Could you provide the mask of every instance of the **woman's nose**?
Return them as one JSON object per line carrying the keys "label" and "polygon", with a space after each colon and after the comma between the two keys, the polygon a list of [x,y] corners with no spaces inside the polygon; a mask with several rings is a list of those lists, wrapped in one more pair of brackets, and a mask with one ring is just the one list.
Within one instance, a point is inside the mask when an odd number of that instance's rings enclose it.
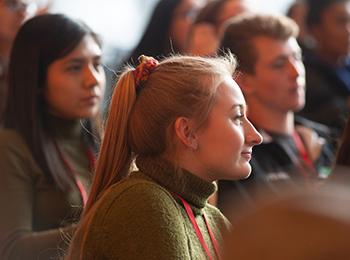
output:
{"label": "woman's nose", "polygon": [[101,76],[102,78],[101,72],[94,67],[95,66],[90,65],[89,64],[85,70],[84,78],[85,84],[88,87],[93,87],[99,84],[100,80]]}
{"label": "woman's nose", "polygon": [[245,135],[246,143],[247,143],[253,146],[261,144],[263,140],[263,138],[261,135],[252,124],[248,119],[247,122],[245,131]]}

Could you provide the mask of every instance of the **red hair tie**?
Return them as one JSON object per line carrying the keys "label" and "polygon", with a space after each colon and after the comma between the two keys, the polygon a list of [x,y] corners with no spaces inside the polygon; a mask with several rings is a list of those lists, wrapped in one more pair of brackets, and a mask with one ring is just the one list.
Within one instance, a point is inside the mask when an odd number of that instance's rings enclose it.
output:
{"label": "red hair tie", "polygon": [[144,84],[147,80],[151,72],[156,68],[159,63],[157,60],[152,57],[144,56],[146,55],[142,55],[137,59],[139,60],[139,64],[133,72],[134,77],[135,81],[136,89],[138,91],[142,88]]}

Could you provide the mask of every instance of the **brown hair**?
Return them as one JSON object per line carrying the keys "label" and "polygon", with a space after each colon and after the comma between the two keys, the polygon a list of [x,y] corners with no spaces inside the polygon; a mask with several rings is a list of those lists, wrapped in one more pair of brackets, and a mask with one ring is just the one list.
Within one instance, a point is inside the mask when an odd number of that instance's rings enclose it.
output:
{"label": "brown hair", "polygon": [[255,64],[258,58],[253,43],[253,39],[262,36],[280,40],[286,40],[291,37],[297,37],[299,30],[295,22],[290,18],[280,15],[256,14],[243,14],[228,20],[227,25],[221,45],[221,51],[224,52],[227,50],[231,51],[237,58],[239,65],[239,70],[246,73],[254,74],[254,70]]}

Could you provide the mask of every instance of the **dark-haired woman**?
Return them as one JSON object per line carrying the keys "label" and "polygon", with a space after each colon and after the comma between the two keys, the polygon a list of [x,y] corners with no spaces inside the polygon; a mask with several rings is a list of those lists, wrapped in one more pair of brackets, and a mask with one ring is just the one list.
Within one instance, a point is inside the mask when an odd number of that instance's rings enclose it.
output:
{"label": "dark-haired woman", "polygon": [[94,160],[98,147],[99,131],[97,126],[100,113],[100,103],[105,89],[105,77],[101,63],[101,44],[95,33],[86,25],[62,15],[49,14],[32,18],[23,25],[16,36],[10,58],[8,92],[4,117],[4,128],[0,132],[0,259],[51,259],[58,254],[65,236],[74,230],[74,225],[87,198]]}
{"label": "dark-haired woman", "polygon": [[189,31],[199,9],[203,4],[204,0],[161,0],[155,8],[143,35],[140,41],[127,61],[137,65],[137,58],[143,54],[159,58],[167,56],[172,53],[184,53],[187,48],[187,39]]}

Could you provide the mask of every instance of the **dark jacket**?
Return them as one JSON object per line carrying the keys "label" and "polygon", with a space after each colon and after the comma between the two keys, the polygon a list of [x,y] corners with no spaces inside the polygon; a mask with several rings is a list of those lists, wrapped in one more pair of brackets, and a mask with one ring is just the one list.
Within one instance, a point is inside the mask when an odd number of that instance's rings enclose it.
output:
{"label": "dark jacket", "polygon": [[263,143],[253,148],[253,154],[251,162],[252,169],[252,173],[246,180],[236,181],[220,181],[218,193],[218,206],[226,215],[230,211],[235,211],[236,206],[241,205],[250,206],[254,207],[256,201],[262,196],[279,194],[280,191],[289,188],[306,184],[314,180],[319,180],[327,177],[331,170],[331,167],[334,161],[334,153],[335,149],[330,139],[328,128],[323,125],[301,118],[296,118],[296,123],[305,126],[314,130],[319,136],[324,138],[327,142],[323,146],[318,159],[313,163],[313,167],[309,168],[300,157],[299,152],[292,137],[284,135],[272,133],[268,133],[260,129],[259,132],[263,135],[264,139]]}
{"label": "dark jacket", "polygon": [[340,136],[349,112],[348,100],[350,95],[350,58],[341,67],[335,67],[324,62],[313,53],[309,51],[305,56],[306,82],[306,104],[303,110],[298,114],[309,119],[326,125],[337,130],[337,136]]}

